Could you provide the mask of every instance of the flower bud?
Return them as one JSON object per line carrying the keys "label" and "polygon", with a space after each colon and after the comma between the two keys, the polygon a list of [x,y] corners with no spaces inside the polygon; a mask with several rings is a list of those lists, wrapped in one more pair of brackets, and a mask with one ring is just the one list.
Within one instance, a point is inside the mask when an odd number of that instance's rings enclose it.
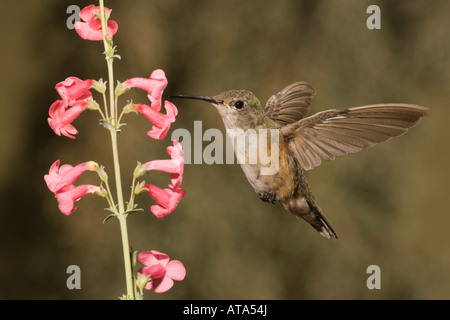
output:
{"label": "flower bud", "polygon": [[131,257],[131,268],[133,271],[136,266],[137,258],[138,251],[134,251]]}
{"label": "flower bud", "polygon": [[143,290],[147,284],[150,278],[150,274],[145,276],[142,274],[138,272],[137,274],[136,281],[136,286],[141,289]]}
{"label": "flower bud", "polygon": [[96,171],[100,178],[102,182],[106,183],[108,180],[108,176],[105,171],[104,168],[103,164],[102,166],[99,166]]}
{"label": "flower bud", "polygon": [[101,186],[96,190],[95,190],[94,194],[105,198],[107,197],[107,191]]}
{"label": "flower bud", "polygon": [[135,194],[139,194],[143,192],[148,192],[148,188],[145,187],[145,181],[142,181],[136,185],[134,189],[134,192]]}
{"label": "flower bud", "polygon": [[131,88],[118,81],[117,85],[115,89],[115,96],[118,97],[130,89]]}
{"label": "flower bud", "polygon": [[104,82],[103,79],[98,80],[100,81],[93,80],[92,88],[98,92],[103,94],[104,93],[106,92],[106,86],[107,82]]}
{"label": "flower bud", "polygon": [[147,173],[147,171],[142,165],[140,162],[138,162],[136,167],[134,171],[134,177],[135,179],[140,177]]}
{"label": "flower bud", "polygon": [[95,101],[90,99],[85,102],[87,102],[85,106],[84,105],[84,109],[91,110],[96,111],[94,110],[99,110],[100,108],[99,104]]}
{"label": "flower bud", "polygon": [[123,109],[123,113],[126,114],[131,113],[129,112],[134,112],[138,113],[137,112],[135,108],[135,105],[132,101],[128,103]]}

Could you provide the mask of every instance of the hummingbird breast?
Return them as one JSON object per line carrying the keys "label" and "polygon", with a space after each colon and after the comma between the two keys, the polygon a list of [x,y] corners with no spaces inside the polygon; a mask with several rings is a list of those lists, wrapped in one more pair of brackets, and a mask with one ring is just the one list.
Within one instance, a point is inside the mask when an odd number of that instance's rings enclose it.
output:
{"label": "hummingbird breast", "polygon": [[[235,152],[238,159],[241,159],[241,167],[247,179],[262,201],[274,203],[293,196],[298,188],[298,180],[299,169],[297,163],[293,157],[289,154],[287,145],[283,139],[274,140],[269,137],[266,144],[248,142],[244,149],[235,146]],[[258,129],[258,141],[262,138]],[[257,159],[256,163],[252,162],[252,157]],[[264,129],[263,133],[271,132]],[[271,159],[268,163],[267,158]]]}

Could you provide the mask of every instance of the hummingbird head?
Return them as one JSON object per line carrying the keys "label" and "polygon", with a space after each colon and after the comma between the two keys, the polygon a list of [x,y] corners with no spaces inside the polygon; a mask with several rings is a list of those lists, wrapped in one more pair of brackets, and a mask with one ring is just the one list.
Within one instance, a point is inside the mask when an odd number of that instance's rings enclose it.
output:
{"label": "hummingbird head", "polygon": [[225,125],[228,129],[240,128],[244,130],[255,127],[258,122],[264,115],[260,102],[254,94],[245,90],[229,90],[212,97],[180,95],[171,96],[171,97],[201,100],[208,102],[215,106],[222,118]]}

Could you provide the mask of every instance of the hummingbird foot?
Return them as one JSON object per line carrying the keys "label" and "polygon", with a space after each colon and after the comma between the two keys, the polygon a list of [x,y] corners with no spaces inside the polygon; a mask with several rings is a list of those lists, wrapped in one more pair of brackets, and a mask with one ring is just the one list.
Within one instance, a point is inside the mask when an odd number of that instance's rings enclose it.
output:
{"label": "hummingbird foot", "polygon": [[267,202],[274,204],[278,201],[276,199],[276,194],[272,192],[264,191],[262,192],[257,192],[258,196],[262,201]]}

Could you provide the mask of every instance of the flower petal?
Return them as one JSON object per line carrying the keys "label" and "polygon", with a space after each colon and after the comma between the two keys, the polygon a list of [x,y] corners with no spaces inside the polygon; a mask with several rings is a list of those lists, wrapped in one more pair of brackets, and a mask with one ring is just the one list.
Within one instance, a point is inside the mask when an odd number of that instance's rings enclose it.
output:
{"label": "flower petal", "polygon": [[49,114],[51,118],[57,117],[58,116],[65,112],[66,108],[68,107],[66,103],[62,100],[56,100],[51,106],[49,110]]}
{"label": "flower petal", "polygon": [[153,280],[152,278],[153,285],[153,289],[155,293],[163,293],[169,290],[173,287],[174,283],[172,279],[171,278],[166,276],[167,277],[155,279]]}
{"label": "flower petal", "polygon": [[50,191],[55,192],[54,189],[55,189],[54,186],[57,182],[58,169],[60,162],[60,160],[56,160],[52,165],[49,170],[49,174],[45,175],[44,178]]}
{"label": "flower petal", "polygon": [[68,124],[63,127],[59,129],[59,130],[62,136],[63,135],[72,139],[75,139],[75,136],[78,132],[76,128],[73,125],[69,124]]}
{"label": "flower petal", "polygon": [[143,164],[143,166],[147,171],[156,170],[164,172],[178,174],[183,172],[183,162],[178,159],[165,159],[163,160],[153,160]]}
{"label": "flower petal", "polygon": [[166,148],[167,152],[171,158],[176,159],[183,158],[183,150],[182,146],[180,142],[176,140],[173,140],[173,146],[170,146]]}
{"label": "flower petal", "polygon": [[180,281],[184,280],[184,279],[186,275],[186,270],[182,262],[177,260],[172,260],[167,264],[166,269],[166,275],[174,280]]}
{"label": "flower petal", "polygon": [[152,280],[155,279],[162,278],[164,277],[166,273],[166,269],[165,268],[162,264],[158,263],[148,267],[142,268],[141,273],[145,276],[150,275]]}
{"label": "flower petal", "polygon": [[74,202],[72,198],[68,195],[64,193],[63,193],[59,195],[57,199],[58,201],[58,205],[59,209],[62,213],[66,215],[70,215],[76,208],[74,208]]}
{"label": "flower petal", "polygon": [[99,188],[93,185],[81,185],[76,187],[72,187],[63,192],[55,194],[58,201],[60,211],[64,214],[69,216],[76,208],[74,206],[74,202],[79,200],[82,196],[96,192]]}
{"label": "flower petal", "polygon": [[84,81],[76,77],[68,77],[63,81],[57,84],[55,87],[57,91],[60,95],[66,105],[73,105],[79,101],[85,101],[93,96],[89,90],[93,82],[89,79]]}
{"label": "flower petal", "polygon": [[137,258],[138,262],[145,266],[149,267],[159,263],[165,266],[170,260],[169,256],[167,254],[154,250],[150,250],[152,251],[148,251],[139,253]]}

